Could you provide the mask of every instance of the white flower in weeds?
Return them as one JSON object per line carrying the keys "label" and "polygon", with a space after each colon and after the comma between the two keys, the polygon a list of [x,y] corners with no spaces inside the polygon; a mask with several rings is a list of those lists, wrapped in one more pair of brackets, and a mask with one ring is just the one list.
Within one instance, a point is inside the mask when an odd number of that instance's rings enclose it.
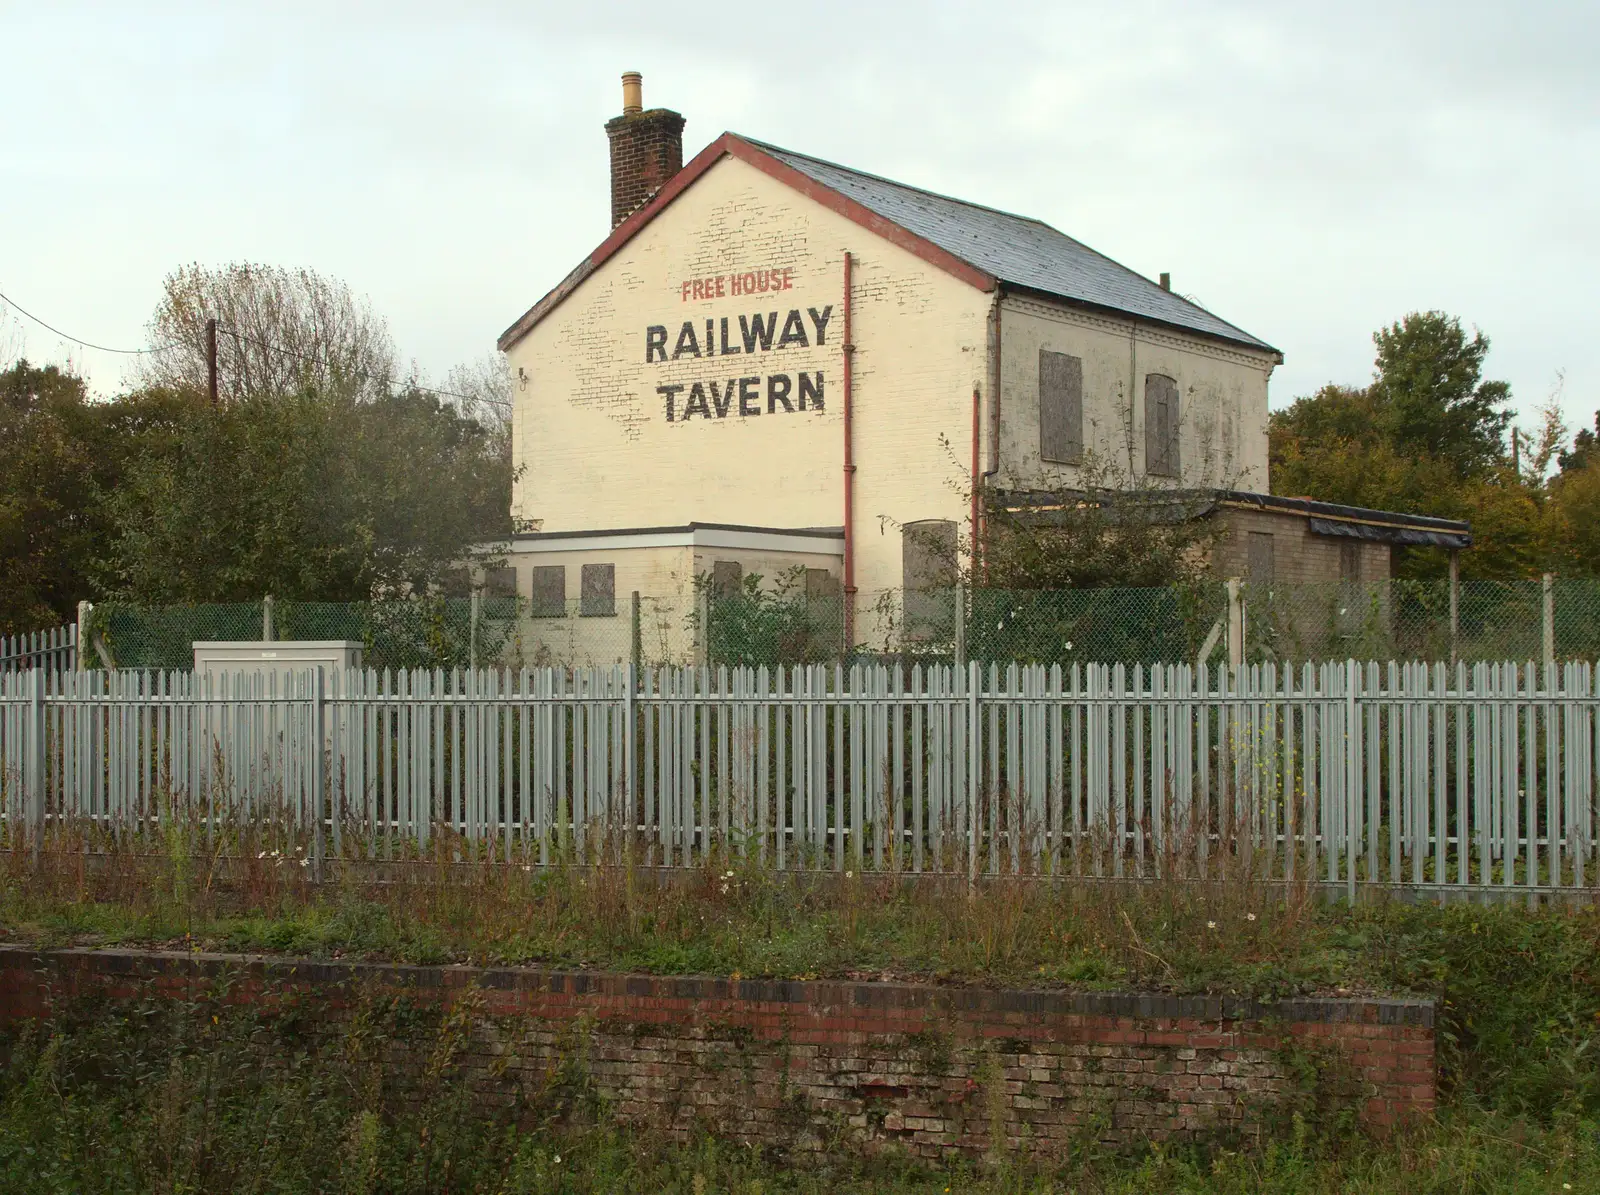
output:
{"label": "white flower in weeds", "polygon": [[1207,922],[1207,928],[1210,930],[1216,930],[1218,926],[1215,920]]}
{"label": "white flower in weeds", "polygon": [[1257,920],[1256,914],[1252,913],[1247,913],[1246,916],[1247,921],[1253,922]]}

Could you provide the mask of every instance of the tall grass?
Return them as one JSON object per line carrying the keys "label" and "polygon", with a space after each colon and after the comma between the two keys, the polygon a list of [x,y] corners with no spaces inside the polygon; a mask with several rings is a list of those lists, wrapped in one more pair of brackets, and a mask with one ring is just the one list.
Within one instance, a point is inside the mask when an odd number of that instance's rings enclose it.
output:
{"label": "tall grass", "polygon": [[[330,1036],[308,1035],[294,1024],[194,1006],[81,1010],[8,1039],[0,1090],[0,1189],[52,1191],[945,1191],[1519,1191],[1600,1190],[1595,1121],[1600,1110],[1600,916],[1591,908],[1321,902],[1310,887],[1265,882],[1250,856],[1215,860],[1206,880],[1177,855],[1145,883],[936,876],[913,879],[877,872],[781,872],[733,858],[672,872],[631,864],[623,852],[539,869],[491,859],[443,831],[406,859],[331,859],[324,883],[313,882],[306,841],[278,830],[214,829],[170,818],[161,834],[111,842],[104,831],[56,826],[40,854],[0,851],[0,934],[36,944],[141,944],[353,957],[798,978],[845,977],[995,985],[1243,994],[1265,998],[1304,993],[1374,992],[1434,996],[1439,1002],[1439,1053],[1445,1109],[1440,1121],[1381,1144],[1310,1123],[1251,1152],[1198,1147],[1130,1155],[1086,1154],[1058,1172],[1009,1161],[953,1171],[842,1156],[796,1161],[709,1137],[686,1145],[618,1131],[564,1100],[494,1112],[473,1099],[453,1067],[448,1027],[359,1020]],[[397,1099],[380,1064],[386,1034],[432,1032],[433,1074],[423,1099]]]}
{"label": "tall grass", "polygon": [[[0,1035],[0,1188],[8,1192],[395,1192],[681,1192],[685,1195],[850,1192],[1190,1192],[1200,1195],[1261,1191],[1314,1194],[1354,1191],[1397,1194],[1600,1191],[1600,1124],[1568,1113],[1544,1123],[1467,1109],[1385,1141],[1320,1133],[1302,1121],[1258,1150],[1240,1151],[1204,1145],[1114,1153],[1088,1145],[1066,1163],[1047,1166],[1004,1155],[950,1166],[930,1166],[896,1155],[868,1159],[837,1152],[800,1158],[706,1135],[680,1142],[608,1126],[603,1109],[554,1087],[507,1107],[485,1107],[458,1070],[460,1029],[447,1020],[401,1016],[394,1008],[363,1006],[346,1024],[312,1030],[289,1015],[266,1016],[217,1001],[63,1008],[54,1021]],[[403,1092],[395,1083],[390,1046],[402,1038],[426,1061]]]}
{"label": "tall grass", "polygon": [[791,978],[856,977],[978,984],[1240,994],[1266,998],[1305,993],[1371,992],[1433,996],[1440,1001],[1439,1044],[1446,1093],[1548,1118],[1559,1107],[1600,1110],[1600,919],[1595,909],[1372,903],[1351,908],[1320,902],[1308,888],[1266,883],[1241,861],[1206,880],[1166,878],[1123,884],[1016,879],[903,878],[877,873],[780,872],[734,861],[674,872],[617,864],[531,869],[472,858],[445,834],[436,835],[426,858],[331,865],[327,882],[313,884],[303,841],[236,830],[225,842],[175,820],[156,850],[102,850],[103,843],[57,831],[35,867],[28,852],[0,852],[0,933],[13,940],[47,944],[150,944],[433,962],[463,962]]}

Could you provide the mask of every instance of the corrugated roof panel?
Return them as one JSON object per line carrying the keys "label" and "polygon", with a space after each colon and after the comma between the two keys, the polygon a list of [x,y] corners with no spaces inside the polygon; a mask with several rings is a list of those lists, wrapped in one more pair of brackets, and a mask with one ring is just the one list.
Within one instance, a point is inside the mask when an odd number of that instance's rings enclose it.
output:
{"label": "corrugated roof panel", "polygon": [[785,164],[1006,283],[1184,329],[1258,349],[1276,352],[1270,345],[1040,221],[949,198],[750,139],[743,138]]}

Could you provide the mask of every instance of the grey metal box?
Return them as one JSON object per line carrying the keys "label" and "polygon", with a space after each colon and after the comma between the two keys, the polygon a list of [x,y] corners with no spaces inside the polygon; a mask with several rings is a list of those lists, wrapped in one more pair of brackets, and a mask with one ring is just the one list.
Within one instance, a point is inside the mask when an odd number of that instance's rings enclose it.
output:
{"label": "grey metal box", "polygon": [[213,675],[243,673],[277,674],[281,677],[321,665],[330,672],[361,667],[363,644],[359,641],[345,640],[307,641],[214,641],[193,643],[194,670],[197,675]]}

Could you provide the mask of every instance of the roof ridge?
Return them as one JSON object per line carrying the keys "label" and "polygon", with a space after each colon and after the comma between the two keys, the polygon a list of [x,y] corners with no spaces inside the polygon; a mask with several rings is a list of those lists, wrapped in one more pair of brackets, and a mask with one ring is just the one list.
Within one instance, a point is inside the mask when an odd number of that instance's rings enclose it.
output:
{"label": "roof ridge", "polygon": [[779,153],[822,165],[937,199],[1039,225],[1082,244],[1039,218],[946,194],[830,160],[796,151],[738,133],[729,131],[730,135],[764,151]]}
{"label": "roof ridge", "polygon": [[1158,281],[1143,274],[1113,257],[1076,238],[1043,219],[937,192],[892,178],[798,151],[792,150],[729,130],[724,135],[736,138],[764,152],[789,156],[893,187],[976,210],[1031,224],[1060,237],[1074,246],[1153,288],[1162,289],[1164,294],[1237,333],[1246,340],[1265,347],[1270,347],[1238,325],[1183,294],[1161,287]]}

